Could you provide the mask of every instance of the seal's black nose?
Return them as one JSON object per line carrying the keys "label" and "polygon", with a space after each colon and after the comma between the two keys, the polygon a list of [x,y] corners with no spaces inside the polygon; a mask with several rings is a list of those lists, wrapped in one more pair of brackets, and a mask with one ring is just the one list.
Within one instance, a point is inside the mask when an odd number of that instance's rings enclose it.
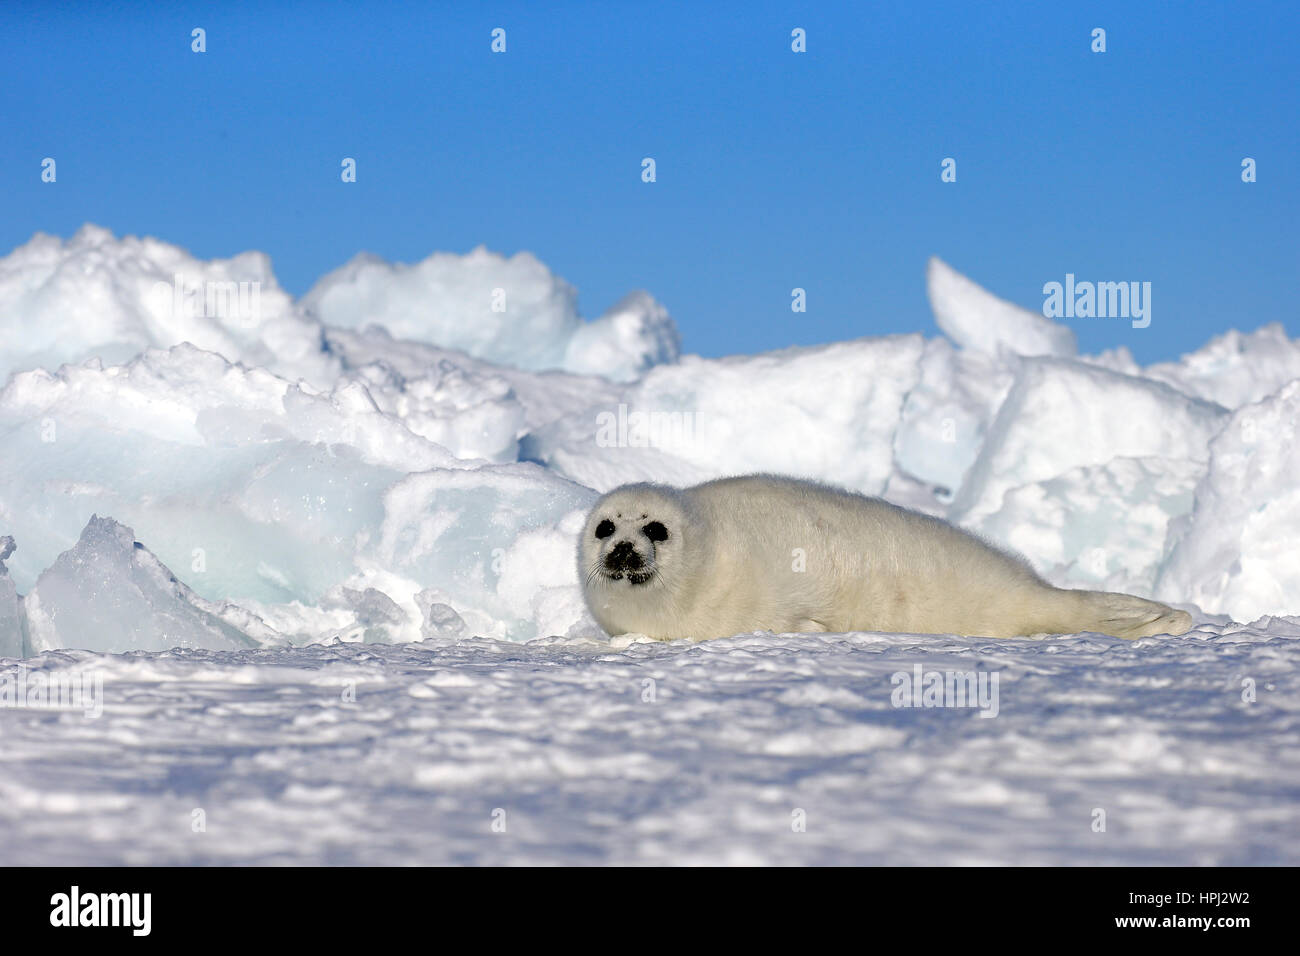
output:
{"label": "seal's black nose", "polygon": [[605,557],[604,562],[606,569],[612,571],[633,571],[641,569],[643,565],[643,561],[641,557],[635,550],[631,542],[621,541]]}

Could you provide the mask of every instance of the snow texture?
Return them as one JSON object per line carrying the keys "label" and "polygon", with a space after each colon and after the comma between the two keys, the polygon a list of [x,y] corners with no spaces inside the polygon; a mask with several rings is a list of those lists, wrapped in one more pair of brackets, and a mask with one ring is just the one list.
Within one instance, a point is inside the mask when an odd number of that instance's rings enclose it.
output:
{"label": "snow texture", "polygon": [[[30,661],[28,685],[101,674],[103,715],[0,708],[5,772],[0,778],[0,862],[11,864],[1071,864],[1295,865],[1299,860],[1300,619],[1262,620],[1252,627],[1205,625],[1179,639],[1129,642],[1098,636],[998,641],[892,635],[749,635],[698,644],[468,641],[112,656],[61,650]],[[893,706],[894,674],[923,670],[997,673],[999,713],[990,720],[969,709]],[[1243,701],[1245,680],[1254,681],[1256,701]]]}

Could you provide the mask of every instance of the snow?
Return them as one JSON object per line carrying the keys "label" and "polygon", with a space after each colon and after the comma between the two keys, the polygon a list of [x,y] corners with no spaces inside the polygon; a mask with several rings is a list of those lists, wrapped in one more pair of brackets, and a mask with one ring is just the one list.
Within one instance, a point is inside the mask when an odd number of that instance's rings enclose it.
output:
{"label": "snow", "polygon": [[952,494],[962,486],[965,475],[980,453],[992,423],[1015,378],[1015,366],[983,353],[956,349],[947,339],[927,340],[919,365],[919,378],[907,392],[894,438],[893,453],[896,471],[943,490],[943,502],[950,502]]}
{"label": "snow", "polygon": [[150,238],[114,238],[108,230],[88,224],[67,241],[42,233],[0,260],[0,380],[11,372],[98,357],[104,364],[123,363],[149,347],[165,348],[184,341],[248,364],[266,367],[287,377],[327,384],[337,376],[338,364],[319,348],[319,327],[305,317],[276,281],[267,255],[251,251],[229,259],[198,261],[179,247]]}
{"label": "snow", "polygon": [[[1002,402],[947,517],[1030,557],[1037,568],[1057,584],[1149,594],[1167,556],[1170,528],[1192,510],[1192,490],[1207,468],[1209,442],[1224,426],[1229,414],[1220,406],[1190,397],[1161,383],[1073,360],[1027,358],[1019,361],[1014,384]],[[1292,606],[1286,602],[1261,606],[1259,613],[1281,612]],[[1175,604],[1191,600],[1183,594],[1165,594]],[[1219,611],[1218,602],[1206,602],[1204,609]]]}
{"label": "snow", "polygon": [[577,372],[596,372],[621,381],[631,379],[653,364],[676,359],[680,342],[667,311],[646,292],[633,292],[594,322],[585,323],[577,313],[577,292],[527,251],[507,258],[480,247],[463,256],[437,252],[416,265],[389,263],[365,253],[320,279],[302,300],[305,311],[329,326],[355,330],[374,323],[398,338],[460,350],[476,357],[529,369],[565,369]]}
{"label": "snow", "polygon": [[1232,329],[1177,362],[1160,363],[1149,367],[1142,374],[1159,381],[1163,381],[1188,394],[1232,408],[1261,401],[1295,379],[1300,365],[1300,340],[1289,339],[1280,323],[1271,323],[1248,333]]}
{"label": "snow", "polygon": [[979,521],[998,509],[1010,489],[1056,477],[1078,467],[1104,465],[1122,458],[1154,458],[1206,462],[1208,442],[1223,425],[1227,415],[1222,407],[1189,397],[1163,384],[1074,361],[1041,358],[1020,360],[1015,383],[1004,400],[953,505],[952,516],[963,523]]}
{"label": "snow", "polygon": [[[874,494],[882,491],[892,471],[891,445],[905,396],[914,385],[924,344],[920,335],[905,335],[713,360],[688,355],[674,364],[657,366],[623,392],[616,404],[604,399],[533,433],[527,446],[530,455],[579,482],[601,491],[627,482],[648,479],[687,484],[722,475],[759,471],[812,475]],[[776,442],[774,435],[800,436],[796,442]],[[632,414],[644,416],[644,427],[638,428]],[[620,427],[620,405],[628,426]],[[602,435],[602,422],[614,425]]]}
{"label": "snow", "polygon": [[1296,552],[1296,531],[1300,526],[1300,381],[1292,381],[1264,400],[1240,407],[1211,443],[1209,466],[1196,485],[1193,508],[1172,530],[1173,543],[1157,588],[1158,594],[1212,607],[1240,619],[1250,615],[1254,607],[1290,607],[1300,589],[1300,559]]}
{"label": "snow", "polygon": [[[260,252],[204,262],[159,239],[120,238],[89,224],[68,241],[41,234],[0,260],[0,752],[0,862],[448,862],[1297,863],[1295,694],[1300,632],[1300,488],[1300,346],[1277,325],[1226,333],[1180,360],[1142,368],[1125,349],[1080,356],[1071,329],[994,296],[937,259],[928,265],[928,291],[943,337],[906,334],[717,359],[682,354],[668,310],[636,290],[590,322],[578,314],[576,290],[529,253],[437,253],[411,266],[359,255],[294,301]],[[1148,594],[1192,611],[1198,627],[1184,638],[1127,643],[1091,635],[999,642],[910,635],[745,635],[701,645],[645,645],[601,635],[582,604],[572,550],[586,510],[599,492],[634,479],[686,483],[759,470],[823,479],[948,518],[1024,555],[1054,583]],[[892,707],[890,676],[922,670],[998,673],[999,713]],[[102,714],[89,720],[77,701],[13,700],[20,676],[28,687],[103,684]],[[1093,810],[1106,810],[1108,830],[1093,832]]]}
{"label": "snow", "polygon": [[[0,709],[5,773],[0,778],[0,859],[9,864],[1012,864],[1293,865],[1300,861],[1295,790],[1300,778],[1300,619],[1203,626],[1180,639],[1128,642],[1092,635],[1041,641],[997,641],[894,635],[745,635],[702,644],[598,644],[575,641],[353,644],[229,652],[187,651],[115,656],[61,650],[28,661],[26,684],[100,676],[103,714],[88,720],[80,709]],[[894,678],[919,666],[926,672],[979,670],[998,674],[998,715],[984,720],[974,709],[894,707]],[[13,683],[17,662],[0,670]]]}
{"label": "snow", "polygon": [[1076,339],[1072,330],[1049,319],[996,297],[936,257],[931,257],[927,269],[927,292],[938,327],[959,346],[990,354],[1073,356],[1077,353]]}

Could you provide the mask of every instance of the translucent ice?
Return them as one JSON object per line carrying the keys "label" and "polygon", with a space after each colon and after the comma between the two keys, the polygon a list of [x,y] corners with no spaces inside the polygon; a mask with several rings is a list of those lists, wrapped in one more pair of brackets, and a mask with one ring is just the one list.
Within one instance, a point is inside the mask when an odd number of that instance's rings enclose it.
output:
{"label": "translucent ice", "polygon": [[58,557],[24,598],[30,648],[34,652],[70,647],[113,652],[178,648],[235,649],[254,646],[258,643],[219,616],[220,606],[203,600],[181,582],[136,538],[130,529],[108,518],[92,517],[75,546]]}

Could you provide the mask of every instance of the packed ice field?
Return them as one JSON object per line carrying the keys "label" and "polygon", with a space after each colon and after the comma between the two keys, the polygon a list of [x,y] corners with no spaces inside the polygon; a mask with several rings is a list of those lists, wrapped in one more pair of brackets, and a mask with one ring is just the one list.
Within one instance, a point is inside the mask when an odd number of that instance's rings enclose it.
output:
{"label": "packed ice field", "polygon": [[[0,863],[468,863],[1295,863],[1300,857],[1299,601],[1300,347],[1279,325],[1226,333],[1178,361],[1139,367],[1125,349],[1079,356],[1070,328],[995,297],[936,258],[924,274],[941,337],[906,334],[718,359],[684,355],[669,312],[647,292],[634,292],[593,320],[577,315],[575,290],[530,254],[437,254],[410,266],[358,255],[296,300],[280,289],[264,254],[198,261],[177,246],[86,226],[70,239],[39,235],[0,260],[0,754]],[[1054,584],[1138,593],[1191,611],[1199,625],[1187,636],[1126,642],[1090,634],[1011,642],[911,635],[743,635],[703,644],[648,644],[603,636],[582,605],[573,549],[586,510],[600,492],[634,479],[681,484],[758,470],[816,478],[945,517],[1021,554]],[[998,676],[996,715],[898,697],[899,675],[977,671]]]}

